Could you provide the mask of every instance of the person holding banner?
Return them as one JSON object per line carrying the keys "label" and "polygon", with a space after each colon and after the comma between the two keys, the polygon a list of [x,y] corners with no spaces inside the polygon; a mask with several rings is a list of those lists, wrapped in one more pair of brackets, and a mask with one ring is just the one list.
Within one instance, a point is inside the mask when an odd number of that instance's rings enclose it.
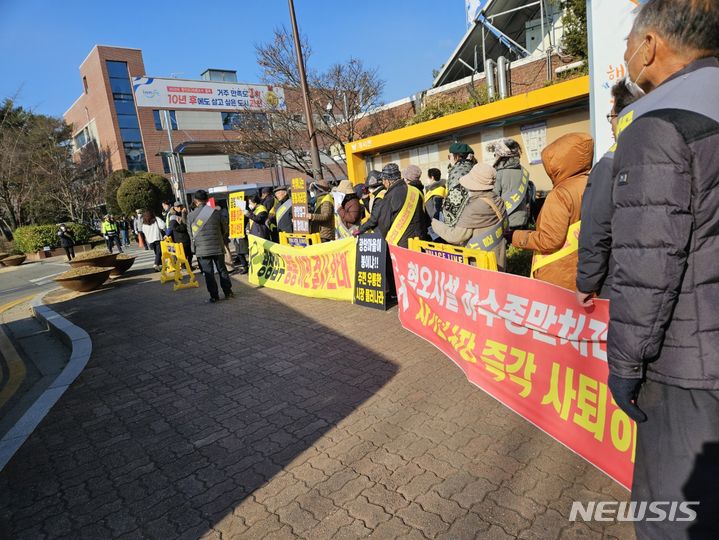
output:
{"label": "person holding banner", "polygon": [[468,201],[468,194],[465,188],[460,185],[460,179],[467,174],[477,162],[471,147],[465,143],[457,141],[451,144],[449,148],[449,172],[447,184],[447,196],[444,201],[443,206],[444,222],[450,226],[455,226],[460,215],[464,207]]}
{"label": "person holding banner", "polygon": [[331,188],[328,182],[324,180],[317,180],[310,184],[310,197],[315,200],[314,211],[309,214],[309,222],[310,234],[319,233],[322,242],[327,242],[335,240],[334,198],[330,192]]}
{"label": "person holding banner", "polygon": [[363,215],[363,210],[358,197],[353,188],[352,183],[348,180],[342,180],[336,189],[336,192],[344,194],[344,197],[341,203],[337,208],[337,221],[336,234],[337,238],[345,238],[351,236],[353,231],[360,225]]}
{"label": "person holding banner", "polygon": [[266,224],[268,219],[268,210],[260,200],[260,196],[254,195],[249,198],[247,207],[244,212],[244,214],[249,220],[249,234],[262,238],[266,240],[271,240],[270,230]]}
{"label": "person holding banner", "polygon": [[408,248],[408,238],[418,237],[423,240],[427,239],[426,223],[422,201],[422,193],[402,180],[402,176],[398,164],[390,163],[382,169],[382,178],[386,191],[379,212],[378,220],[376,229],[384,236],[388,244]]}
{"label": "person holding banner", "polygon": [[192,236],[194,252],[205,280],[207,289],[210,295],[209,303],[216,303],[219,299],[218,287],[214,275],[216,269],[219,276],[220,284],[226,299],[233,298],[232,283],[224,260],[225,246],[225,240],[228,235],[227,225],[218,211],[208,204],[209,196],[205,190],[197,190],[194,195],[194,201],[195,209],[189,214],[188,219]]}
{"label": "person holding banner", "polygon": [[635,526],[638,539],[719,538],[719,327],[717,314],[719,301],[719,60],[719,3],[715,0],[648,0],[639,10],[628,38],[624,57],[627,65],[627,83],[632,93],[644,96],[620,113],[613,170],[612,256],[614,260],[607,345],[609,372],[608,386],[617,405],[638,423],[632,498],[638,505],[659,501],[694,501],[695,520],[638,521]]}
{"label": "person holding banner", "polygon": [[[613,212],[612,192],[613,184],[612,172],[613,166],[613,151],[609,150],[595,165],[590,173],[583,197],[581,213],[582,225],[578,241],[578,260],[576,286],[578,303],[584,307],[592,306],[594,297],[608,299],[611,288],[611,280],[614,264],[611,254],[611,223]],[[613,132],[616,133],[618,114],[636,100],[627,87],[626,81],[622,79],[612,87],[611,93],[614,100],[613,108],[607,119],[612,125]]]}
{"label": "person holding banner", "polygon": [[432,229],[449,244],[464,246],[485,251],[492,251],[495,255],[499,271],[504,271],[506,260],[506,244],[502,234],[505,226],[508,222],[506,207],[502,198],[493,191],[495,183],[496,173],[493,167],[485,163],[477,163],[469,173],[460,179],[460,183],[469,193],[468,203],[462,210],[455,227],[450,227],[436,219],[432,219]]}
{"label": "person holding banner", "polygon": [[293,233],[292,218],[292,202],[289,194],[289,190],[287,186],[283,185],[275,187],[274,192],[276,200],[275,206],[270,212],[270,218],[272,226],[277,232],[279,238],[279,232]]}
{"label": "person holding banner", "polygon": [[536,230],[510,230],[505,233],[505,237],[509,243],[518,248],[533,250],[532,277],[571,290],[576,290],[577,260],[577,241],[582,199],[593,158],[594,142],[590,135],[582,133],[569,133],[559,138],[543,150],[541,156],[544,167],[553,184],[553,189],[549,194],[537,219]]}
{"label": "person holding banner", "polygon": [[365,220],[357,230],[353,231],[353,236],[357,236],[374,230],[377,226],[379,218],[382,202],[385,195],[386,191],[381,179],[381,173],[378,171],[371,171],[367,178],[366,183],[369,193],[369,198],[368,207],[371,215]]}

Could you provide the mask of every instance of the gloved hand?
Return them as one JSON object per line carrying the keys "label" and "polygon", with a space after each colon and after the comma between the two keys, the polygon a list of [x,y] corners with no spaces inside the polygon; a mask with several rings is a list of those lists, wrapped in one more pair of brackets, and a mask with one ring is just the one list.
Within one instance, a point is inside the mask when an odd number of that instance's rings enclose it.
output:
{"label": "gloved hand", "polygon": [[359,229],[356,229],[352,231],[352,236],[354,237],[358,237],[361,233]]}
{"label": "gloved hand", "polygon": [[509,229],[507,229],[503,231],[503,236],[507,243],[510,245],[512,244],[513,233],[515,232]]}
{"label": "gloved hand", "polygon": [[610,373],[608,380],[608,386],[615,401],[620,408],[631,418],[637,422],[641,423],[647,420],[646,414],[638,407],[637,402],[638,393],[642,383],[642,379],[630,379],[617,376]]}

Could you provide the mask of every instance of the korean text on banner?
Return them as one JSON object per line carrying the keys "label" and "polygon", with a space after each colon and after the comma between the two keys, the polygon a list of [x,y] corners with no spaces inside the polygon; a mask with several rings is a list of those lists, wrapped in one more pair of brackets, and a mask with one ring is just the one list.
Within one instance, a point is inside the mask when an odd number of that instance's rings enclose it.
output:
{"label": "korean text on banner", "polygon": [[229,195],[229,238],[234,239],[245,238],[245,219],[244,215],[245,205],[244,192],[234,192]]}
{"label": "korean text on banner", "polygon": [[607,387],[606,339],[608,323],[608,302],[598,300],[592,312],[577,307],[573,293],[551,285],[517,276],[483,270],[391,245],[390,250],[398,296],[399,318],[404,327],[437,347],[461,368],[471,382],[593,464],[626,487],[631,483],[637,426],[615,404]]}
{"label": "korean text on banner", "polygon": [[356,254],[356,238],[351,238],[313,245],[301,249],[268,241],[249,234],[249,252],[250,260],[249,283],[305,296],[353,302]]}

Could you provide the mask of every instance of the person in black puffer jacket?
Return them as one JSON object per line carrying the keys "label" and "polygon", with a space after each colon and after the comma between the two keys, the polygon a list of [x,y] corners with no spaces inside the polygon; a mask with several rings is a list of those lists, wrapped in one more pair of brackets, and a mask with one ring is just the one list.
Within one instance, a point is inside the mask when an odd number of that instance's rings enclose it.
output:
{"label": "person in black puffer jacket", "polygon": [[608,384],[616,404],[638,423],[632,501],[693,501],[692,512],[681,512],[681,519],[635,522],[637,539],[719,538],[719,497],[716,490],[719,473],[719,269],[719,65],[719,3],[714,0],[650,0],[641,7],[627,41],[628,86],[636,93],[647,94],[624,110],[618,120],[618,141],[613,163],[612,256],[615,262],[610,295],[610,320],[607,340]]}

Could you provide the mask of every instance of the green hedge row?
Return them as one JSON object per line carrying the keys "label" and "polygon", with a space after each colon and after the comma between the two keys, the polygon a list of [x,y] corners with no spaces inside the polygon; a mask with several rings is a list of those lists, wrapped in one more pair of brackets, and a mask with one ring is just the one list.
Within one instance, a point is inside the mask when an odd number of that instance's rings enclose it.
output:
{"label": "green hedge row", "polygon": [[[14,246],[16,250],[26,253],[35,252],[41,250],[46,246],[54,247],[59,247],[60,243],[57,233],[59,228],[59,225],[32,225],[17,228],[14,232]],[[87,243],[91,235],[91,231],[87,226],[77,223],[65,223],[68,229],[74,233],[76,244],[80,244]]]}

